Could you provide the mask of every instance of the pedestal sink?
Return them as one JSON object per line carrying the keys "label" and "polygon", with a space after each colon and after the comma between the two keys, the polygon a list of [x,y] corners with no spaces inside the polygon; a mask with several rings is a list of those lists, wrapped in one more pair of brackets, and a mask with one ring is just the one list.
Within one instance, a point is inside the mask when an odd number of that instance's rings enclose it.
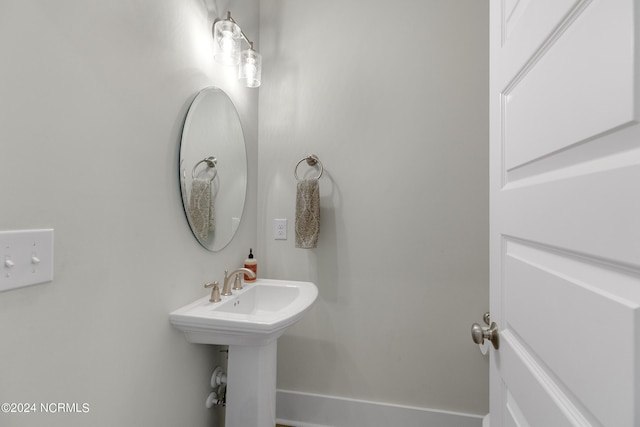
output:
{"label": "pedestal sink", "polygon": [[244,289],[235,292],[232,296],[224,297],[220,303],[210,303],[208,295],[169,314],[171,324],[184,332],[189,342],[199,344],[229,345],[229,355],[227,378],[226,424],[230,427],[273,427],[275,423],[275,404],[277,339],[289,327],[298,321],[311,306],[317,297],[317,288],[312,282],[305,282],[258,279],[253,283],[244,285]]}

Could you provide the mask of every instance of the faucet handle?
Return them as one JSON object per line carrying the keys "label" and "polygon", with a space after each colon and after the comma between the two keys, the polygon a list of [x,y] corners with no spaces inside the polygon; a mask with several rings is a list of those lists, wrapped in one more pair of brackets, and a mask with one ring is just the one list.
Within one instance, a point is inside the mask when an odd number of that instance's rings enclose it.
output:
{"label": "faucet handle", "polygon": [[235,276],[234,285],[232,289],[235,290],[239,290],[243,289],[241,282],[241,273],[237,273]]}
{"label": "faucet handle", "polygon": [[219,285],[217,281],[213,281],[215,282],[207,283],[203,286],[206,288],[212,288],[212,294],[211,292],[210,302],[220,302],[221,300],[220,294]]}

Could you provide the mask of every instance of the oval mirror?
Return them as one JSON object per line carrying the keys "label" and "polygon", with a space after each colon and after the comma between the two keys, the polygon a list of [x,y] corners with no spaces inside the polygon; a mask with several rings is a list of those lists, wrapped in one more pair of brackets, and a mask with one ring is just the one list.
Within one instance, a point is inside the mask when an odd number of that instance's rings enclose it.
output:
{"label": "oval mirror", "polygon": [[247,163],[245,143],[239,116],[231,100],[225,92],[215,87],[207,87],[198,93],[188,111],[181,139],[179,169],[183,205],[189,225],[194,235],[201,245],[211,251],[219,251],[229,244],[239,227],[244,208],[247,182]]}

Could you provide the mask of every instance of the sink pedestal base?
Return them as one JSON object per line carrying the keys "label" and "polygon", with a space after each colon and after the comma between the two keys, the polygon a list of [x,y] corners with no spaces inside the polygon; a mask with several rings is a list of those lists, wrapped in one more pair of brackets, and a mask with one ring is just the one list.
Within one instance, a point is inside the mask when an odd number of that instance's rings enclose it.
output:
{"label": "sink pedestal base", "polygon": [[271,427],[275,426],[277,351],[277,340],[275,339],[267,344],[254,346],[236,345],[229,345],[229,354],[227,372],[227,383],[225,425],[231,427]]}
{"label": "sink pedestal base", "polygon": [[229,358],[227,366],[226,427],[274,427],[276,402],[276,374],[277,340],[287,329],[300,320],[318,296],[317,286],[310,282],[284,281],[265,279],[257,279],[255,283],[224,297],[219,303],[212,303],[207,295],[169,314],[170,321],[177,328],[183,331],[188,341],[195,344],[229,345]]}

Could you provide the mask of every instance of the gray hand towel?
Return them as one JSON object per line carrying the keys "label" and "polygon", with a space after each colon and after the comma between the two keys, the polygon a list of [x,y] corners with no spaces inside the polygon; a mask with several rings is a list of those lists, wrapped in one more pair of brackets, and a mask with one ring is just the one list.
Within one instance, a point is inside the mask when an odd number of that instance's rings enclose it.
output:
{"label": "gray hand towel", "polygon": [[188,209],[189,217],[195,233],[199,240],[206,241],[209,235],[209,232],[215,229],[213,200],[211,188],[211,179],[195,178],[192,183]]}
{"label": "gray hand towel", "polygon": [[319,183],[318,179],[308,179],[304,180],[300,180],[297,185],[295,223],[295,247],[304,249],[316,248],[319,233],[320,221],[320,210]]}

